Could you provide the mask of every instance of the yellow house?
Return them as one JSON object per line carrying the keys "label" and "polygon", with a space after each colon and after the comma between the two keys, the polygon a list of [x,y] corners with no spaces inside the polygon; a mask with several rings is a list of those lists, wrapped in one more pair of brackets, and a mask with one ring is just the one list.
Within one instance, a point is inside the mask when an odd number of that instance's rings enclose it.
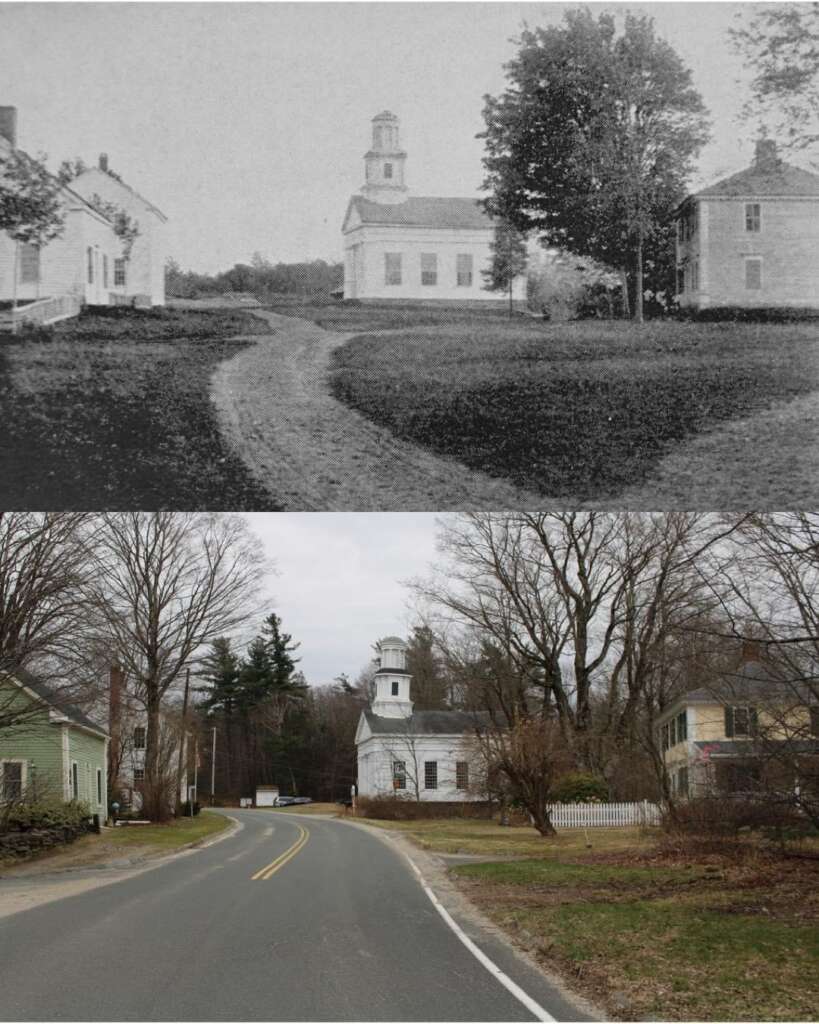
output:
{"label": "yellow house", "polygon": [[[734,673],[722,677],[715,685],[689,691],[668,707],[657,721],[658,737],[672,792],[680,797],[704,795],[710,793],[752,793],[779,762],[775,752],[786,745],[788,750],[808,757],[819,756],[819,707],[809,692],[801,693],[795,685],[786,683],[759,660],[744,660]],[[799,779],[780,780],[786,786],[798,785]]]}
{"label": "yellow house", "polygon": [[676,251],[677,297],[681,307],[696,310],[712,307],[768,308],[775,307],[819,308],[819,176],[778,159],[775,142],[765,139],[757,141],[755,161],[749,168],[689,196],[678,209]]}

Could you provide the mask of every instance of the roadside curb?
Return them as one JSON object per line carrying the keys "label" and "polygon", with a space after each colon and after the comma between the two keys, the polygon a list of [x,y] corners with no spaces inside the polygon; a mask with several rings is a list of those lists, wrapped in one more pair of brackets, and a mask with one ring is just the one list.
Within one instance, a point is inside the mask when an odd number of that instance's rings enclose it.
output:
{"label": "roadside curb", "polygon": [[[533,949],[497,925],[464,893],[448,878],[449,867],[440,854],[416,845],[401,832],[369,825],[359,820],[338,818],[343,821],[381,839],[386,845],[391,846],[406,860],[436,909],[445,920],[450,919],[455,926],[454,931],[463,933],[463,925],[495,940],[527,968],[536,972],[568,1004],[584,1014],[587,1020],[602,1021],[608,1020],[602,1009],[571,988],[565,978],[547,968],[533,956]],[[519,987],[513,981],[510,988],[498,975],[503,973],[478,947],[478,960],[486,960],[493,966],[483,965],[503,984],[540,1020],[552,1021],[556,1019],[530,998],[523,999],[513,990]],[[472,945],[469,935],[465,934],[460,940]]]}

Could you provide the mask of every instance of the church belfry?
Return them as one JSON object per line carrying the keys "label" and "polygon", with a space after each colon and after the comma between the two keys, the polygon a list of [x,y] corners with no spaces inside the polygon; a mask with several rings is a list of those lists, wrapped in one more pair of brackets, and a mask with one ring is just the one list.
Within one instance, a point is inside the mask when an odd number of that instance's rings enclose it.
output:
{"label": "church belfry", "polygon": [[405,168],[406,154],[400,147],[398,118],[389,111],[384,111],[372,119],[372,147],[365,155],[365,184],[361,190],[366,199],[383,204],[391,204],[403,202],[407,196],[407,187],[405,183]]}
{"label": "church belfry", "polygon": [[371,705],[372,712],[380,717],[393,718],[408,718],[412,713],[413,704],[410,698],[410,685],[411,677],[406,668],[406,643],[398,637],[389,637],[380,641],[377,646],[379,657],[379,667],[375,676],[375,696]]}

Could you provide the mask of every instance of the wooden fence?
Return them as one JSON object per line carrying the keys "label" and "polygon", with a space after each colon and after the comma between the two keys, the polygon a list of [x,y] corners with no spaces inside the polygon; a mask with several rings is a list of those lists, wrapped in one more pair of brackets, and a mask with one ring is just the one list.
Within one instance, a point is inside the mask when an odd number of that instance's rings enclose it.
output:
{"label": "wooden fence", "polygon": [[13,330],[24,322],[39,324],[48,324],[79,315],[82,305],[81,297],[70,294],[66,294],[37,300],[19,307],[15,310],[6,310],[0,314],[5,328]]}
{"label": "wooden fence", "polygon": [[556,828],[598,827],[615,827],[659,824],[661,809],[659,805],[646,801],[641,802],[553,804],[549,806],[551,820]]}

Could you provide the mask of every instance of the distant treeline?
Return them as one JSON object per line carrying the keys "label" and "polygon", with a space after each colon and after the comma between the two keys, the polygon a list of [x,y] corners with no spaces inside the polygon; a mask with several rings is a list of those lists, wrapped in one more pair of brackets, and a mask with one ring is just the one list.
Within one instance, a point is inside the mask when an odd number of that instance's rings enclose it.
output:
{"label": "distant treeline", "polygon": [[192,271],[183,272],[177,262],[170,258],[166,264],[166,292],[170,297],[191,298],[229,292],[250,292],[262,300],[280,296],[296,296],[300,298],[326,299],[343,285],[343,264],[316,260],[310,262],[273,264],[258,254],[254,254],[250,264],[236,264],[230,269],[215,275],[198,274]]}

